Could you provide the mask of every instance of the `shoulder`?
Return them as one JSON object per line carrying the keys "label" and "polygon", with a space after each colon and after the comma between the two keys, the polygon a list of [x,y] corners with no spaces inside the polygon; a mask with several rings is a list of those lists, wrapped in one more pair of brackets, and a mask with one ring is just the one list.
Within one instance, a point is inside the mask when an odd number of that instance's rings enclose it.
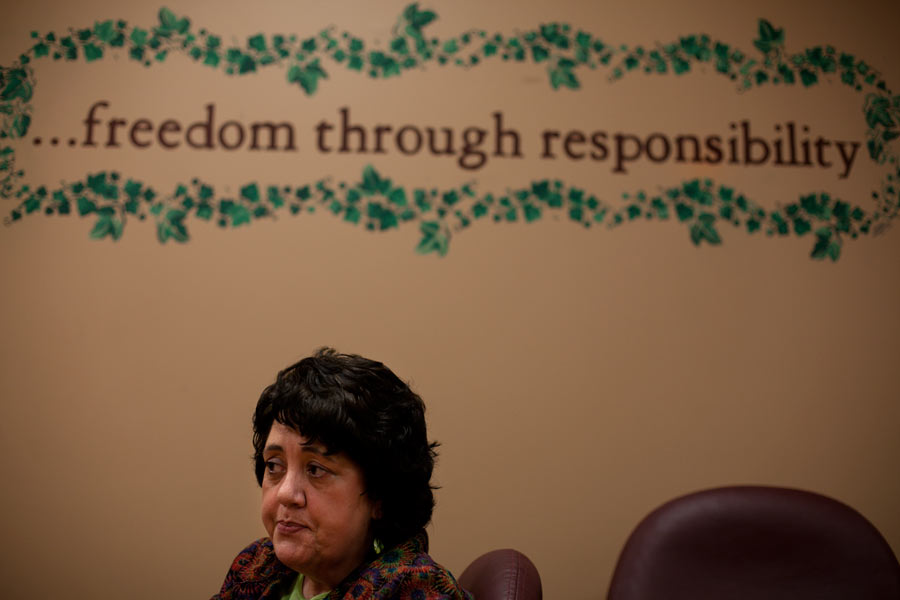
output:
{"label": "shoulder", "polygon": [[471,596],[463,590],[450,572],[432,559],[427,552],[427,541],[423,533],[407,542],[385,552],[366,567],[355,581],[351,582],[342,598],[348,600],[470,600]]}
{"label": "shoulder", "polygon": [[235,574],[245,580],[266,577],[274,572],[281,564],[275,556],[273,545],[269,538],[260,538],[247,546],[237,555],[232,563],[229,574]]}
{"label": "shoulder", "polygon": [[460,586],[453,575],[446,569],[429,558],[416,566],[409,567],[403,571],[402,581],[398,587],[396,597],[402,600],[471,600],[471,596]]}
{"label": "shoulder", "polygon": [[286,577],[295,574],[277,560],[270,538],[260,538],[247,546],[236,556],[231,565],[219,593],[214,599],[243,598],[245,594],[238,592],[261,591],[278,584]]}

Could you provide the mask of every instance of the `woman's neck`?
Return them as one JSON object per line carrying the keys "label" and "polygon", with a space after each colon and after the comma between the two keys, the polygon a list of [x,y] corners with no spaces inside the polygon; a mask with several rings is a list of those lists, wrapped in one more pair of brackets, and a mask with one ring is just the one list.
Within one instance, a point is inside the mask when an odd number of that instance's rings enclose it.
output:
{"label": "woman's neck", "polygon": [[331,590],[333,586],[328,585],[327,583],[318,581],[308,576],[304,576],[302,584],[301,592],[304,598],[312,598],[317,595]]}

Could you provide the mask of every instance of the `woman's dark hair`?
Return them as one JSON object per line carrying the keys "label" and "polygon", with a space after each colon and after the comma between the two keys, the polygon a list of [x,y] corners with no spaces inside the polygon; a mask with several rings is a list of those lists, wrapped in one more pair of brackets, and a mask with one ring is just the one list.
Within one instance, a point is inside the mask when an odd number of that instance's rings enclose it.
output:
{"label": "woman's dark hair", "polygon": [[261,486],[265,467],[263,450],[273,422],[277,421],[296,430],[310,441],[324,444],[328,452],[343,452],[362,468],[367,492],[372,500],[381,502],[381,518],[373,522],[374,535],[387,547],[394,546],[415,534],[430,521],[434,505],[433,487],[430,483],[438,444],[427,440],[423,400],[383,364],[357,355],[341,354],[329,348],[322,348],[314,354],[281,371],[274,382],[262,392],[253,417],[253,436],[255,475]]}

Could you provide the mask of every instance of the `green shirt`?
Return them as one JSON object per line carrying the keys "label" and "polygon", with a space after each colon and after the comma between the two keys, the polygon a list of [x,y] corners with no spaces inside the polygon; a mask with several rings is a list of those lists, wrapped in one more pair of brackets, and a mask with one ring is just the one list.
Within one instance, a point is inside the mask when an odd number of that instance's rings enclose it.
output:
{"label": "green shirt", "polygon": [[328,591],[318,594],[311,598],[307,598],[303,595],[302,591],[304,576],[301,572],[297,577],[294,584],[289,592],[282,597],[281,600],[323,600],[329,592]]}

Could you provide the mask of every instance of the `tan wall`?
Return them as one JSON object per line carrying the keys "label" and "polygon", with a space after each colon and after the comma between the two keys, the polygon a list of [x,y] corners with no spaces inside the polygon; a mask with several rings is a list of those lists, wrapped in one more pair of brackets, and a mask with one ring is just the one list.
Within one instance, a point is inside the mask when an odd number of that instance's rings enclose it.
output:
{"label": "tan wall", "polygon": [[[453,236],[447,257],[417,255],[418,225],[376,234],[319,212],[224,229],[190,219],[190,242],[158,244],[152,222],[129,221],[119,242],[90,240],[91,219],[30,215],[0,231],[0,333],[0,538],[7,540],[0,565],[3,598],[27,598],[64,589],[70,598],[107,598],[131,589],[133,598],[203,598],[215,592],[235,552],[263,533],[249,460],[249,418],[257,396],[279,368],[324,344],[378,358],[409,380],[426,401],[431,435],[442,442],[431,554],[458,574],[477,554],[498,547],[518,547],[538,564],[548,598],[600,598],[628,533],[642,516],[666,499],[701,488],[734,483],[774,484],[817,490],[855,506],[900,550],[900,411],[896,367],[900,351],[900,236],[895,229],[846,241],[839,261],[813,261],[811,236],[767,237],[722,224],[723,245],[694,247],[685,226],[671,220],[584,229],[559,216],[528,224],[479,223]],[[862,156],[846,180],[825,169],[636,164],[629,174],[612,174],[608,164],[539,159],[538,135],[545,128],[649,132],[726,132],[729,120],[747,118],[765,128],[787,119],[809,124],[815,135],[865,142],[860,96],[832,80],[807,89],[763,88],[739,94],[711,68],[678,78],[633,76],[614,83],[585,71],[580,91],[550,89],[543,65],[494,62],[468,70],[429,68],[378,81],[335,67],[312,98],[283,84],[284,68],[231,78],[176,56],[145,70],[122,57],[90,63],[37,62],[33,128],[14,148],[31,185],[58,186],[99,170],[116,170],[167,191],[197,175],[233,195],[248,180],[299,185],[327,176],[354,184],[367,163],[403,185],[449,188],[472,180],[479,190],[501,193],[547,177],[584,187],[613,205],[623,192],[659,189],[697,176],[728,183],[772,210],[804,193],[826,191],[869,209],[884,171]],[[827,42],[868,60],[894,88],[900,85],[896,31],[900,8],[870,1],[843,8],[759,3],[723,8],[720,3],[509,3],[441,2],[431,34],[445,39],[471,27],[510,34],[549,21],[570,21],[610,42],[647,46],[703,31],[752,53],[760,16],[785,29],[789,52]],[[304,132],[295,155],[34,146],[33,136],[79,136],[88,107],[99,98],[110,101],[109,116],[196,119],[207,101],[239,119],[290,118]],[[496,109],[522,133],[525,156],[519,161],[494,159],[475,172],[427,156],[326,156],[313,150],[311,128],[320,118],[334,119],[343,105],[362,123],[487,125]],[[331,24],[383,47],[405,3],[303,2],[214,4],[184,2],[169,7],[234,44],[257,32],[312,34]],[[156,22],[156,8],[41,2],[7,7],[0,31],[0,64],[8,67],[31,42],[27,33],[79,28],[108,17],[148,26]],[[16,206],[16,199],[1,199],[3,215]]]}

